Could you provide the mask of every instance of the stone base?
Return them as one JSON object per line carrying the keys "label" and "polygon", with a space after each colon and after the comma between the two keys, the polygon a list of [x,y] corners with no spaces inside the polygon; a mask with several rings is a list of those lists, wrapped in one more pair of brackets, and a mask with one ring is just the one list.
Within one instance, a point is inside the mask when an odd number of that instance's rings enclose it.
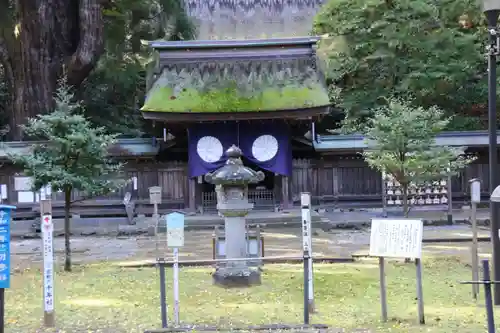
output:
{"label": "stone base", "polygon": [[255,270],[235,271],[222,268],[218,268],[212,275],[214,284],[226,288],[240,288],[253,286],[261,284],[261,273],[259,270]]}

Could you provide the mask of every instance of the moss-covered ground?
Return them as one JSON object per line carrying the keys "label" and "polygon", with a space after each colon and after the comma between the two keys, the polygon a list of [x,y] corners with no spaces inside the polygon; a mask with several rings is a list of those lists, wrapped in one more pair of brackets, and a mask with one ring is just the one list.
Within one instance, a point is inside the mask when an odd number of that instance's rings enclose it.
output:
{"label": "moss-covered ground", "polygon": [[[423,326],[417,324],[417,312],[415,296],[415,272],[414,265],[391,261],[387,266],[388,299],[390,322],[380,323],[378,269],[375,261],[368,260],[352,264],[315,264],[315,291],[318,313],[312,316],[312,322],[344,328],[349,332],[361,328],[369,329],[373,332],[413,333],[420,332],[436,333],[485,332],[485,313],[481,300],[478,307],[471,299],[469,286],[461,285],[457,281],[470,279],[470,268],[456,258],[427,258],[423,259],[424,294],[427,325]],[[121,268],[109,263],[99,263],[85,266],[76,266],[72,273],[58,272],[55,279],[56,295],[56,319],[59,332],[142,332],[146,329],[160,327],[158,270],[154,268]],[[222,326],[267,323],[300,323],[302,319],[302,265],[265,265],[263,275],[263,285],[254,288],[225,290],[212,286],[210,268],[182,268],[180,276],[181,306],[181,319],[184,323],[217,324]],[[12,275],[12,286],[6,293],[6,332],[13,333],[46,332],[39,330],[42,316],[42,275],[38,269],[27,269]],[[167,270],[168,300],[172,299],[171,278],[172,272]]]}

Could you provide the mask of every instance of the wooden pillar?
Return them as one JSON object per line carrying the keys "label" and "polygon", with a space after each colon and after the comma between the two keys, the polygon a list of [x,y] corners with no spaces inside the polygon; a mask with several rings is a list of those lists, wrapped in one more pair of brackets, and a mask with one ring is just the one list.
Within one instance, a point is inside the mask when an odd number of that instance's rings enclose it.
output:
{"label": "wooden pillar", "polygon": [[285,209],[289,209],[291,207],[290,203],[289,186],[289,178],[285,176],[282,176],[282,184],[281,188],[282,192],[283,208]]}
{"label": "wooden pillar", "polygon": [[196,182],[196,178],[188,178],[188,192],[189,196],[188,209],[189,211],[194,212],[196,211],[196,187],[197,189]]}

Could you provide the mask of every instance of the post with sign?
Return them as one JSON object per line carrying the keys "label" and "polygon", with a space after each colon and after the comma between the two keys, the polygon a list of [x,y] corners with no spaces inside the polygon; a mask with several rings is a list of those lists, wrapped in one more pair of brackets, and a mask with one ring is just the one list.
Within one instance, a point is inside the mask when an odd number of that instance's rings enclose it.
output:
{"label": "post with sign", "polygon": [[[308,272],[308,303],[309,313],[315,313],[314,292],[314,286],[313,288],[314,280],[313,276],[312,241],[311,216],[311,195],[307,192],[302,192],[301,195],[301,211],[302,219],[308,226],[309,249]],[[302,236],[305,237],[305,235]]]}
{"label": "post with sign", "polygon": [[[479,179],[474,178],[470,180],[471,202],[471,214],[472,236],[471,254],[472,262],[472,281],[479,281],[478,244],[478,239],[477,216],[477,204],[480,203],[480,192],[481,192]],[[476,301],[479,293],[479,284],[472,284],[472,296]]]}
{"label": "post with sign", "polygon": [[415,259],[417,287],[418,315],[420,324],[425,324],[423,296],[422,281],[422,271],[421,260],[422,248],[423,226],[422,220],[400,219],[373,219],[371,225],[370,248],[368,255],[379,258],[380,281],[381,307],[382,311],[382,320],[387,322],[387,302],[385,278],[385,265],[384,258],[408,258]]}
{"label": "post with sign", "polygon": [[184,246],[184,220],[185,218],[183,214],[176,212],[167,215],[167,244],[169,248],[173,248],[173,258],[174,262],[173,267],[173,276],[174,304],[174,323],[177,327],[180,323],[179,296],[179,248]]}
{"label": "post with sign", "polygon": [[[157,262],[159,270],[160,280],[160,308],[161,314],[162,328],[167,328],[168,324],[167,317],[166,292],[165,259],[162,255],[157,257]],[[154,222],[155,228],[155,233],[157,233],[157,229],[159,222],[158,206],[161,202],[161,187],[157,186],[149,187],[150,204],[152,204],[154,208],[152,218]]]}
{"label": "post with sign", "polygon": [[10,288],[10,229],[12,210],[17,208],[14,206],[0,205],[0,322],[0,333],[4,333],[5,321],[5,289]]}
{"label": "post with sign", "polygon": [[53,275],[54,269],[53,240],[53,234],[54,228],[53,224],[51,200],[46,198],[40,201],[41,215],[41,227],[43,247],[43,284],[44,306],[44,327],[55,327],[54,299]]}
{"label": "post with sign", "polygon": [[307,325],[309,324],[310,311],[310,302],[311,296],[309,295],[312,288],[309,284],[312,283],[312,279],[310,279],[310,270],[312,258],[311,238],[312,240],[311,231],[310,206],[310,193],[301,193],[301,201],[302,223],[303,256],[304,285],[304,324]]}

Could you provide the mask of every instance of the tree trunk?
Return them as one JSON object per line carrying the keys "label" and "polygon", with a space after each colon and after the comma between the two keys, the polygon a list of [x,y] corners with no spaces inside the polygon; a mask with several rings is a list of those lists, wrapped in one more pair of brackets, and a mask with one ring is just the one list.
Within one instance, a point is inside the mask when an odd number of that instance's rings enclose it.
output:
{"label": "tree trunk", "polygon": [[408,218],[409,212],[408,191],[408,184],[402,184],[402,188],[403,208],[404,217],[407,218]]}
{"label": "tree trunk", "polygon": [[[404,218],[408,218],[409,212],[408,192],[408,183],[404,183],[400,185],[402,185],[403,207]],[[405,263],[408,263],[412,260],[409,258],[405,258]]]}
{"label": "tree trunk", "polygon": [[65,246],[65,261],[64,270],[69,272],[71,269],[71,243],[70,245],[71,229],[70,211],[71,205],[71,196],[72,188],[68,187],[64,189],[65,206],[64,204],[65,219],[64,222]]}
{"label": "tree trunk", "polygon": [[[12,108],[9,120],[11,130],[10,137],[14,140],[22,140],[22,132],[18,126],[26,122],[27,118],[46,113],[53,109],[53,97],[57,84],[57,80],[63,73],[67,76],[68,83],[78,87],[95,66],[103,50],[103,21],[101,4],[100,0],[54,0],[50,2],[39,0],[18,0],[16,8],[19,25],[19,36],[0,36],[0,58],[7,74],[11,73],[10,82],[12,97]],[[10,30],[14,30],[13,25]]]}

